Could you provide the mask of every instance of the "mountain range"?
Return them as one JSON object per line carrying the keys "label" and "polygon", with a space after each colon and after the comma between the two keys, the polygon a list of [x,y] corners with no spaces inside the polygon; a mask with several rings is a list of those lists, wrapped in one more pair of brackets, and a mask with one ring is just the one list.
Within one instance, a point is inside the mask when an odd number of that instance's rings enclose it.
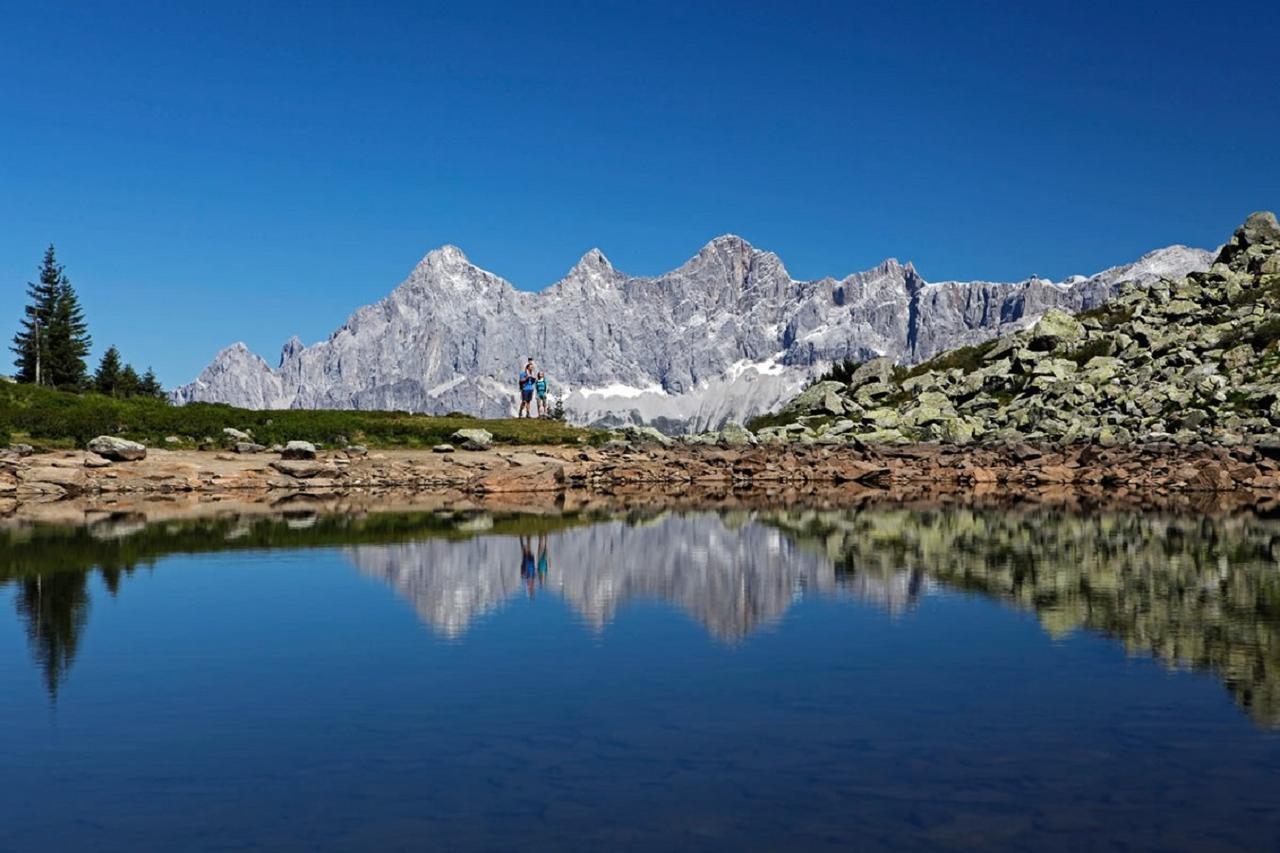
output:
{"label": "mountain range", "polygon": [[275,369],[240,342],[222,350],[194,381],[173,391],[173,402],[223,402],[247,408],[344,408],[401,410],[437,414],[456,411],[487,417],[512,416],[516,408],[515,376],[529,355],[546,371],[553,397],[562,397],[570,421],[601,425],[650,424],[671,433],[704,431],[775,409],[835,361],[883,356],[913,364],[953,347],[976,343],[1029,325],[1050,308],[1084,311],[1116,294],[1124,282],[1144,283],[1208,268],[1212,252],[1176,245],[1150,252],[1133,263],[1059,282],[1033,277],[1018,282],[956,281],[926,282],[911,264],[889,259],[874,268],[840,278],[793,280],[779,257],[728,234],[711,241],[680,268],[654,277],[632,276],[616,269],[598,249],[587,252],[562,280],[539,292],[520,291],[502,278],[471,263],[460,249],[450,245],[431,251],[387,297],[357,311],[326,340],[306,347],[296,336],[285,343]]}

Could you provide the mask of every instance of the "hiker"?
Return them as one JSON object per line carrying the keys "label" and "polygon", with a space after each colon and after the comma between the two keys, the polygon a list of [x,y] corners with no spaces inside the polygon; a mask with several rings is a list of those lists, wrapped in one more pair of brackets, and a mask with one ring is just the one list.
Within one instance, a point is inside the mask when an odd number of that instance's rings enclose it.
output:
{"label": "hiker", "polygon": [[521,397],[521,401],[517,417],[533,417],[530,410],[536,381],[534,363],[531,356],[519,376],[519,385]]}
{"label": "hiker", "polygon": [[543,371],[538,371],[535,382],[535,389],[537,400],[537,412],[539,418],[547,418],[547,383]]}

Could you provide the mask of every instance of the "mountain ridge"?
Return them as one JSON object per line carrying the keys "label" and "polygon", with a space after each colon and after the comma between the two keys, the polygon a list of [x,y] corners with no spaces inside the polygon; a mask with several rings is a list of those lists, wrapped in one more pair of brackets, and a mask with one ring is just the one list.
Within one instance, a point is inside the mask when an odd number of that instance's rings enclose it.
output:
{"label": "mountain ridge", "polygon": [[452,243],[429,251],[388,297],[357,309],[325,340],[307,346],[293,336],[284,345],[275,369],[241,342],[222,349],[194,381],[173,391],[174,402],[215,401],[253,408],[383,408],[435,413],[458,411],[495,417],[514,413],[514,375],[526,356],[536,356],[576,422],[605,424],[650,423],[672,432],[698,431],[745,419],[777,406],[833,361],[885,354],[905,363],[919,361],[945,348],[988,338],[1051,307],[1088,308],[1111,295],[1130,271],[1140,281],[1208,266],[1209,252],[1178,245],[1159,249],[1130,264],[1064,282],[926,282],[911,264],[888,258],[873,268],[841,277],[793,280],[780,257],[730,233],[714,238],[676,269],[656,276],[633,276],[616,269],[599,248],[588,249],[560,280],[538,292],[521,291],[504,278],[473,263]]}

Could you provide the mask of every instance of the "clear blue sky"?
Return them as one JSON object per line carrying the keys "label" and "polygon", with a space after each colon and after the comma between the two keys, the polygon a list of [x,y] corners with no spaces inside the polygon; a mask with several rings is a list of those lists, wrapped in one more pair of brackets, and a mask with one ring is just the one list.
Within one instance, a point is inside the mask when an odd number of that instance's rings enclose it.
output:
{"label": "clear blue sky", "polygon": [[2,2],[0,12],[0,332],[10,337],[43,247],[53,241],[85,303],[98,353],[113,341],[140,367],[153,363],[166,385],[189,380],[221,346],[242,339],[272,362],[289,334],[321,340],[357,307],[385,295],[426,251],[448,241],[524,289],[539,289],[560,277],[586,249],[597,245],[623,270],[645,275],[674,267],[717,233],[733,232],[781,255],[797,278],[849,273],[891,256],[913,260],[927,279],[1090,273],[1170,242],[1215,246],[1253,209],[1280,207],[1280,89],[1276,69],[1280,3],[1071,3],[338,3]]}

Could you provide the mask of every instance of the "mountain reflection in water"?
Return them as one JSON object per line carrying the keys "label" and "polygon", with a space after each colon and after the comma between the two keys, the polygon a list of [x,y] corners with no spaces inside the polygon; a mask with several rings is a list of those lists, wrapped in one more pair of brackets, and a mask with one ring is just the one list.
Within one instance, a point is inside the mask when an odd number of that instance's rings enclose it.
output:
{"label": "mountain reflection in water", "polygon": [[[560,596],[594,629],[603,630],[620,608],[637,599],[659,600],[680,607],[720,640],[735,641],[781,617],[797,599],[810,594],[832,596],[842,589],[900,610],[919,592],[919,573],[889,571],[879,575],[842,576],[829,558],[753,515],[663,515],[640,523],[612,520],[538,537],[536,550],[524,537],[484,537],[462,542],[434,540],[352,547],[345,552],[361,572],[384,581],[411,602],[424,621],[446,637],[460,637],[478,616],[491,612],[510,598],[526,594],[549,593]],[[521,564],[531,557],[535,564],[544,556],[549,570],[526,575]]]}
{"label": "mountain reflection in water", "polygon": [[94,528],[12,528],[0,533],[0,585],[15,585],[14,601],[52,696],[68,673],[90,612],[87,572],[97,569],[113,595],[133,570],[171,553],[335,546],[364,574],[389,584],[438,634],[461,639],[477,619],[519,596],[558,595],[595,630],[604,630],[620,609],[635,600],[658,600],[682,609],[720,640],[734,642],[781,618],[795,602],[811,595],[870,602],[896,613],[912,608],[919,597],[940,589],[974,593],[1033,612],[1047,632],[1057,638],[1080,628],[1116,638],[1132,653],[1151,655],[1172,667],[1212,672],[1260,725],[1280,726],[1280,522],[1251,515],[1208,519],[1130,513],[1074,515],[1043,509],[1021,512],[951,509],[777,510],[578,517],[417,514],[350,516],[236,517],[158,525],[127,518]]}

